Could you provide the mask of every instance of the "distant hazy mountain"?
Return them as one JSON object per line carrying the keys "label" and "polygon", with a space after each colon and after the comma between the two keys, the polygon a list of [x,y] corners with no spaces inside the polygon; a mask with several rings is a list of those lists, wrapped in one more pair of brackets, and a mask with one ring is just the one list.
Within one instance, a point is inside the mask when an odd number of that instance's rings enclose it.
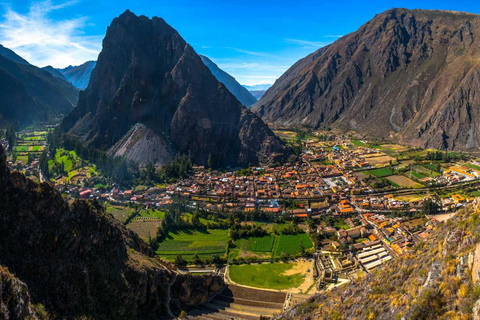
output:
{"label": "distant hazy mountain", "polygon": [[237,82],[235,78],[221,69],[212,61],[208,57],[201,55],[199,55],[203,62],[210,70],[217,80],[224,84],[227,88],[244,106],[249,107],[253,105],[257,100],[249,91]]}
{"label": "distant hazy mountain", "polygon": [[270,84],[262,84],[260,85],[252,85],[250,86],[246,85],[242,86],[245,87],[258,101],[265,93],[272,85]]}
{"label": "distant hazy mountain", "polygon": [[43,67],[42,69],[48,72],[53,76],[59,79],[69,82],[65,76],[59,71],[51,66],[45,66],[47,67]]}
{"label": "distant hazy mountain", "polygon": [[56,69],[64,75],[66,79],[70,82],[76,87],[82,90],[86,89],[88,85],[90,78],[92,72],[96,65],[96,61],[88,61],[81,65],[77,66],[70,66],[66,68],[62,69]]}
{"label": "distant hazy mountain", "polygon": [[76,104],[78,100],[78,90],[69,83],[53,76],[48,72],[30,64],[16,54],[11,55],[12,51],[2,47],[2,53],[6,53],[12,60],[1,55],[0,56],[0,122],[17,122],[21,124],[28,124],[35,120],[46,121],[57,117],[61,114],[68,114]]}
{"label": "distant hazy mountain", "polygon": [[90,146],[105,150],[114,156],[121,156],[139,163],[151,162],[161,164],[172,159],[177,154],[190,155],[194,163],[204,165],[209,158],[219,166],[235,166],[281,159],[289,154],[289,150],[261,119],[244,107],[212,74],[192,48],[178,33],[162,19],[157,17],[150,19],[144,16],[137,16],[128,10],[112,22],[103,41],[103,47],[86,91],[81,91],[78,106],[63,120],[62,127],[70,136],[77,137]]}
{"label": "distant hazy mountain", "polygon": [[29,65],[29,62],[24,59],[18,55],[13,51],[1,45],[0,46],[0,55],[17,63],[22,64]]}

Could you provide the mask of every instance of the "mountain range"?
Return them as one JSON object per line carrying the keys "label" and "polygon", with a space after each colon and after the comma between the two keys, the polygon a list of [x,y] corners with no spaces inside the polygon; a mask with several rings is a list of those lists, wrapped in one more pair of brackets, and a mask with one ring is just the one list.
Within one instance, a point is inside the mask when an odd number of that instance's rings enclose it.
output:
{"label": "mountain range", "polygon": [[245,87],[258,101],[272,85],[270,84],[264,84],[260,85],[246,85],[242,86]]}
{"label": "mountain range", "polygon": [[393,9],[377,15],[357,30],[320,49],[299,61],[286,71],[254,106],[253,110],[267,122],[288,125],[299,125],[317,128],[336,128],[344,131],[353,130],[368,137],[393,139],[408,144],[421,147],[456,150],[478,150],[480,146],[480,124],[477,120],[480,115],[480,71],[479,64],[480,16],[473,14],[449,11]]}
{"label": "mountain range", "polygon": [[81,90],[85,90],[88,85],[90,78],[92,72],[96,65],[96,61],[88,61],[83,64],[78,66],[70,66],[66,68],[62,69],[57,69],[64,77],[76,87]]}
{"label": "mountain range", "polygon": [[78,90],[66,81],[54,76],[47,70],[41,69],[30,64],[12,51],[0,45],[0,102],[0,123],[14,122],[24,125],[32,123],[34,121],[45,121],[54,119],[69,113],[77,103],[78,99]]}
{"label": "mountain range", "polygon": [[196,164],[206,164],[209,158],[219,166],[238,165],[279,160],[290,152],[261,119],[247,109],[217,80],[195,52],[176,31],[160,18],[138,17],[128,10],[108,26],[102,49],[86,90],[81,92],[78,105],[63,121],[62,128],[72,137],[80,139],[90,146],[106,150],[113,156],[122,156],[139,163],[151,162],[159,164],[165,163],[178,153],[190,155]]}
{"label": "mountain range", "polygon": [[207,57],[203,55],[199,55],[203,62],[209,69],[216,78],[219,81],[226,86],[227,89],[241,102],[243,106],[250,107],[258,100],[245,88],[237,82],[235,78],[221,69],[211,60]]}

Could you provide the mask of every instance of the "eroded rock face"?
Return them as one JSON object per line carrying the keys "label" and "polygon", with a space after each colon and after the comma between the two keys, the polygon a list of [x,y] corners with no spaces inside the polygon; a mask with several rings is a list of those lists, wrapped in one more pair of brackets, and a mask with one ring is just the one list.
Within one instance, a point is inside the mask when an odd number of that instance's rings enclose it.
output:
{"label": "eroded rock face", "polygon": [[472,14],[441,11],[393,9],[376,16],[357,31],[341,38],[332,44],[322,48],[296,63],[266,93],[254,106],[253,110],[262,117],[264,121],[288,125],[301,124],[317,127],[334,127],[346,130],[354,130],[368,136],[393,138],[405,143],[422,147],[463,150],[479,149],[480,145],[480,93],[480,69],[478,65],[480,30],[480,16]]}
{"label": "eroded rock face", "polygon": [[[173,266],[155,257],[149,247],[135,234],[116,221],[97,202],[79,201],[67,204],[51,184],[44,183],[39,185],[27,179],[20,173],[10,173],[5,163],[5,157],[0,146],[0,239],[0,266],[5,266],[22,282],[27,285],[33,303],[41,303],[48,312],[61,318],[90,317],[97,319],[155,319],[169,316],[206,300],[224,286],[221,277],[194,277],[190,275],[178,276]],[[169,294],[170,289],[183,288],[182,294]]]}
{"label": "eroded rock face", "polygon": [[[80,96],[78,107],[63,121],[63,127],[69,134],[79,137],[92,146],[105,149],[109,149],[123,139],[134,125],[142,124],[149,133],[157,135],[168,147],[172,152],[190,155],[196,164],[206,164],[210,152],[218,163],[224,165],[244,165],[250,163],[258,163],[260,159],[286,155],[288,151],[283,144],[259,118],[244,108],[232,94],[215,78],[192,48],[176,31],[160,18],[150,19],[144,16],[139,17],[128,11],[112,21],[103,43],[103,47],[87,88]],[[133,148],[149,148],[144,142],[132,144]],[[146,158],[135,157],[132,159],[141,163],[147,162]],[[154,157],[157,163],[162,163],[167,157]],[[120,148],[115,147],[109,151],[115,155]],[[123,153],[132,155],[140,153],[130,150]]]}
{"label": "eroded rock face", "polygon": [[37,314],[32,305],[30,295],[27,286],[8,271],[8,270],[0,266],[0,319],[39,319],[43,318],[41,314]]}

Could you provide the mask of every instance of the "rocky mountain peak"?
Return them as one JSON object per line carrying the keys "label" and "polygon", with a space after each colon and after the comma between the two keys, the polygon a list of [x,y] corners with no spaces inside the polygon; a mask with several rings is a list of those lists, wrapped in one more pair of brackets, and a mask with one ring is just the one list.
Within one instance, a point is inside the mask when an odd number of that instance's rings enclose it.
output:
{"label": "rocky mountain peak", "polygon": [[344,131],[353,130],[370,137],[395,139],[415,146],[461,150],[480,149],[480,131],[477,124],[472,121],[480,110],[474,106],[478,106],[477,84],[479,80],[478,55],[480,50],[476,43],[480,33],[480,20],[478,15],[452,11],[391,9],[376,16],[357,30],[320,49],[301,60],[284,73],[252,109],[266,121],[287,125],[304,125],[327,128],[335,127]]}
{"label": "rocky mountain peak", "polygon": [[[125,157],[131,160],[142,163],[149,161],[162,164],[177,153],[190,154],[196,163],[205,164],[210,153],[221,165],[243,165],[285,156],[289,152],[282,143],[262,121],[242,107],[236,98],[215,78],[192,48],[180,35],[161,18],[148,18],[127,11],[109,25],[97,63],[92,73],[88,88],[81,93],[77,108],[64,120],[63,127],[69,134],[77,137],[93,147],[108,149],[112,155]],[[140,129],[148,139],[136,139]]]}

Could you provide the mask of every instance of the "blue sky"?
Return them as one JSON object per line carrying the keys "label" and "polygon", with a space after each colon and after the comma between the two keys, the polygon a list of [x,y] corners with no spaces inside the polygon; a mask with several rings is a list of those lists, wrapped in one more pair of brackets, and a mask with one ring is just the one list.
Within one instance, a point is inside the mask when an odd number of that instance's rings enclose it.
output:
{"label": "blue sky", "polygon": [[327,1],[312,0],[292,1],[255,1],[245,0],[241,1],[161,0],[150,1],[102,0],[48,0],[44,1],[18,0],[0,0],[0,43],[14,50],[32,63],[39,66],[50,65],[57,67],[80,64],[88,60],[95,60],[101,48],[101,42],[112,19],[128,9],[138,15],[162,17],[190,43],[198,53],[208,56],[223,69],[234,76],[240,83],[248,85],[271,83],[299,59],[321,47],[336,40],[340,36],[354,31],[376,14],[394,7],[433,9],[443,9],[480,13],[480,1],[351,1],[347,0]]}

